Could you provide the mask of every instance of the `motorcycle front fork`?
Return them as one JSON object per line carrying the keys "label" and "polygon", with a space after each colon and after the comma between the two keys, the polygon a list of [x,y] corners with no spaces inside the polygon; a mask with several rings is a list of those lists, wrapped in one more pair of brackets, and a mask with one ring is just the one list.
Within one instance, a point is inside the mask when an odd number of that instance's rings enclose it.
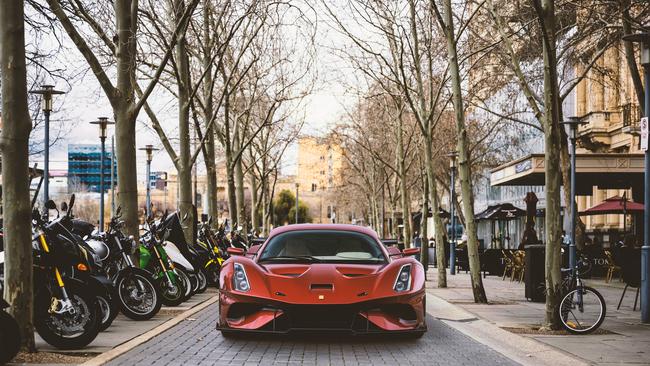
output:
{"label": "motorcycle front fork", "polygon": [[[174,288],[174,282],[170,276],[169,274],[169,270],[166,268],[169,267],[165,265],[161,255],[155,245],[154,244],[153,248],[157,258],[158,259],[161,266],[161,268],[164,273],[167,280],[167,283],[170,288]],[[171,268],[172,272],[174,270],[173,266],[172,264]]]}
{"label": "motorcycle front fork", "polygon": [[[54,270],[54,274],[57,284],[61,291],[61,299],[57,299],[54,295],[51,299],[50,307],[48,312],[52,314],[62,314],[67,313],[74,314],[75,310],[69,297],[67,293],[63,279],[58,268],[55,265]],[[44,233],[40,233],[39,238],[40,243],[42,248],[46,254],[50,252]]]}

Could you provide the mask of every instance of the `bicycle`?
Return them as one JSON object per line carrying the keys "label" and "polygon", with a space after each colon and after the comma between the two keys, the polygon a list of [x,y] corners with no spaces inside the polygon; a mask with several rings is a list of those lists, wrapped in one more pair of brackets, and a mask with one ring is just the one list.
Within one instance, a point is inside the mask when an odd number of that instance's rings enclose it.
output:
{"label": "bicycle", "polygon": [[585,263],[585,258],[579,258],[574,272],[571,268],[561,269],[562,273],[567,275],[562,282],[563,295],[557,309],[563,327],[569,332],[573,334],[588,334],[596,330],[602,323],[606,315],[606,305],[603,297],[598,291],[591,287],[584,285],[580,275],[586,273],[585,268],[590,269],[589,263]]}

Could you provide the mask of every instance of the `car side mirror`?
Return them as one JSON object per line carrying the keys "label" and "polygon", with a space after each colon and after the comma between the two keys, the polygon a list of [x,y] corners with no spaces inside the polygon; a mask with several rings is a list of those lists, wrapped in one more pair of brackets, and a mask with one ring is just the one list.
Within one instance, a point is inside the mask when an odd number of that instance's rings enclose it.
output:
{"label": "car side mirror", "polygon": [[230,247],[228,248],[227,249],[227,253],[232,256],[239,256],[244,255],[245,251],[242,249],[240,248]]}
{"label": "car side mirror", "polygon": [[420,253],[420,248],[407,248],[403,250],[402,253],[405,256],[411,256],[416,255]]}
{"label": "car side mirror", "polygon": [[259,244],[255,245],[252,245],[248,250],[246,253],[248,255],[252,255],[252,256],[256,255],[259,250],[261,247],[261,245]]}

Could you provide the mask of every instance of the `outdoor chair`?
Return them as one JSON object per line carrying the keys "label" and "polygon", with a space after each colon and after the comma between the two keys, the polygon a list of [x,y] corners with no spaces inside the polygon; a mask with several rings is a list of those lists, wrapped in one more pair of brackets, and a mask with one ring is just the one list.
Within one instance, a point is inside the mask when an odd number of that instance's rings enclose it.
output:
{"label": "outdoor chair", "polygon": [[617,311],[620,307],[628,287],[636,288],[636,292],[633,310],[635,312],[638,301],[641,280],[641,264],[639,259],[640,257],[640,250],[629,248],[623,248],[620,256],[621,260],[621,273],[623,280],[626,284],[618,304]]}
{"label": "outdoor chair", "polygon": [[520,250],[516,250],[513,256],[513,268],[511,274],[511,282],[516,278],[518,282],[523,281],[523,277],[525,272],[525,252]]}
{"label": "outdoor chair", "polygon": [[613,275],[617,274],[618,273],[620,278],[621,267],[616,264],[613,258],[611,251],[607,250],[604,251],[607,263],[607,272],[605,282],[608,283],[612,281]]}
{"label": "outdoor chair", "polygon": [[506,276],[510,274],[512,272],[513,268],[513,261],[512,256],[510,252],[502,249],[502,252],[505,265],[502,277],[502,280],[505,280]]}

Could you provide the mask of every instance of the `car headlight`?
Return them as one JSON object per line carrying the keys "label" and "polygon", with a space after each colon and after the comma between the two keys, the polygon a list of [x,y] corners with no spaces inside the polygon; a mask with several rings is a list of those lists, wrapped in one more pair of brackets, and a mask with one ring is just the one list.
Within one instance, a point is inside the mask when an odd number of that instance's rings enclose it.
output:
{"label": "car headlight", "polygon": [[238,291],[246,292],[250,290],[250,285],[245,271],[243,265],[238,263],[234,263],[233,284],[233,288]]}
{"label": "car headlight", "polygon": [[396,278],[394,286],[394,291],[399,292],[407,291],[410,289],[411,281],[411,264],[406,264],[401,267]]}

